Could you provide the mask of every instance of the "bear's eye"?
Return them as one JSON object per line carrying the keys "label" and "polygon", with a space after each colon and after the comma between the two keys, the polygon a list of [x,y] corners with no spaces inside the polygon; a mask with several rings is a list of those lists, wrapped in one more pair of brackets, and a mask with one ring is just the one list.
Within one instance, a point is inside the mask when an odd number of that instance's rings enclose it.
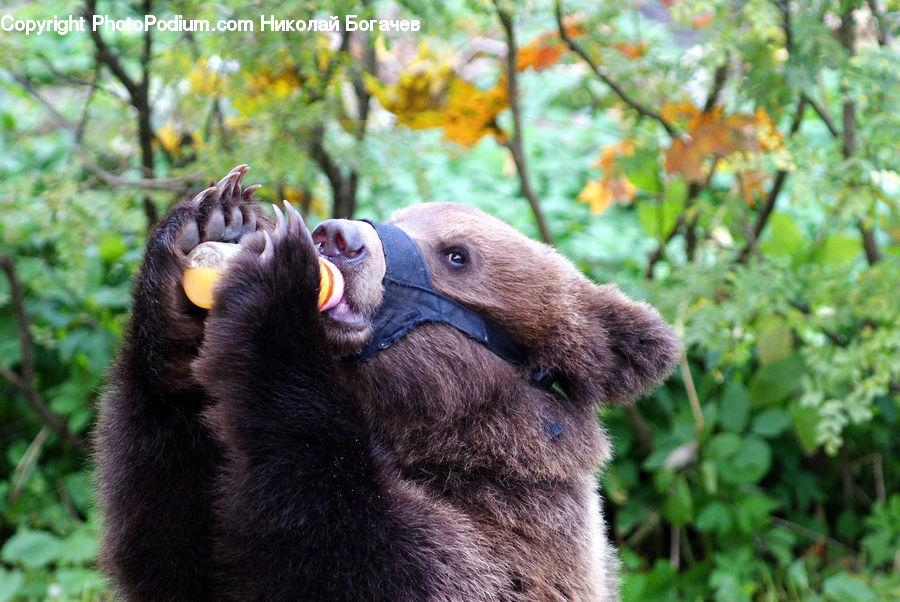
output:
{"label": "bear's eye", "polygon": [[451,248],[443,251],[443,255],[447,262],[448,262],[454,267],[464,266],[467,262],[467,254],[463,249],[457,248]]}

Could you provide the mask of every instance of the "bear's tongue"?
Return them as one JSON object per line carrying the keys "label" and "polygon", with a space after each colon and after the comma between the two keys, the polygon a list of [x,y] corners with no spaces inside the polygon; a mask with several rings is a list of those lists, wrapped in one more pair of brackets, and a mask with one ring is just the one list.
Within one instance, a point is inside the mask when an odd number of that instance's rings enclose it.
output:
{"label": "bear's tongue", "polygon": [[366,326],[366,322],[363,316],[352,310],[347,302],[346,297],[342,296],[339,302],[333,307],[325,312],[329,317],[337,321],[356,328],[362,328]]}

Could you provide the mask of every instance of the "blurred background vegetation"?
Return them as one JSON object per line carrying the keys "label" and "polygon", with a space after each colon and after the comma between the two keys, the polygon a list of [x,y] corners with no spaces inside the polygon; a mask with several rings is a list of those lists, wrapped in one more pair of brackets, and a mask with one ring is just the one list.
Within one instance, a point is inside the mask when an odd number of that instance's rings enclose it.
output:
{"label": "blurred background vegetation", "polygon": [[[0,32],[0,600],[95,600],[109,597],[94,568],[97,517],[91,499],[89,435],[106,368],[115,352],[127,313],[130,278],[140,258],[146,233],[171,202],[244,162],[264,201],[292,200],[314,223],[332,215],[385,219],[396,208],[423,201],[457,201],[480,207],[538,239],[552,243],[595,280],[614,283],[659,307],[686,342],[687,358],[665,387],[633,408],[605,408],[601,415],[613,438],[617,457],[601,477],[612,537],[622,553],[625,600],[900,600],[900,160],[896,140],[900,134],[900,4],[895,0],[631,0],[626,2],[382,1],[344,2],[2,2],[0,12],[19,19],[103,15],[115,18],[251,19],[256,31],[223,33],[177,31],[44,33]],[[260,31],[260,16],[303,20],[306,31]],[[346,32],[344,16],[385,20],[366,32]],[[328,28],[332,14],[340,18],[340,31],[307,31]],[[419,31],[403,31],[401,19],[419,21]]]}

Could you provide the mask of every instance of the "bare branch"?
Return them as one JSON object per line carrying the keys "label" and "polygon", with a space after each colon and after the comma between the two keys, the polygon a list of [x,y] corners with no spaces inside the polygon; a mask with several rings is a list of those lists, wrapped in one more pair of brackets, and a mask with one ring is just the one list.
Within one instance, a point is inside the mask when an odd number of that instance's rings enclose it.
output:
{"label": "bare branch", "polygon": [[[137,133],[141,151],[141,166],[145,177],[152,178],[154,171],[154,161],[152,143],[154,136],[150,121],[151,109],[149,98],[149,64],[151,60],[152,38],[151,28],[146,28],[144,32],[143,45],[139,59],[142,78],[139,82],[132,79],[122,65],[120,58],[105,42],[98,29],[91,28],[90,34],[95,46],[98,65],[106,65],[113,74],[129,92],[130,103],[137,111]],[[157,221],[157,210],[151,199],[145,196],[142,202],[149,227]],[[85,12],[87,20],[92,20],[96,12],[96,0],[87,0]],[[152,0],[143,0],[142,11],[146,14],[152,13]]]}
{"label": "bare branch", "polygon": [[854,550],[841,542],[795,523],[786,520],[776,516],[772,516],[772,523],[786,528],[815,541],[821,541],[832,547],[839,549],[854,556]]}
{"label": "bare branch", "polygon": [[840,132],[838,131],[831,118],[824,108],[817,103],[810,97],[804,93],[802,97],[813,109],[824,123],[831,134],[837,138],[841,136]]}
{"label": "bare branch", "polygon": [[83,450],[87,447],[82,439],[69,431],[66,421],[51,411],[43,398],[34,387],[35,367],[33,352],[33,343],[30,332],[28,319],[25,310],[24,298],[20,282],[16,274],[13,262],[8,256],[0,254],[0,269],[6,274],[10,287],[12,308],[16,319],[21,357],[21,374],[17,374],[0,363],[0,374],[16,387],[24,396],[29,405],[47,426],[56,432],[77,449]]}
{"label": "bare branch", "polygon": [[[108,46],[100,34],[99,29],[89,28],[89,33],[94,43],[97,53],[97,57],[98,61],[106,65],[110,70],[128,91],[133,100],[137,95],[138,85],[128,74],[122,66],[117,55]],[[85,17],[91,23],[96,12],[96,0],[87,0]]]}
{"label": "bare branch", "polygon": [[105,170],[98,165],[86,158],[80,148],[76,146],[75,151],[79,155],[82,165],[105,183],[111,186],[137,188],[153,190],[162,190],[183,193],[198,182],[203,181],[206,176],[201,172],[196,172],[185,176],[170,178],[145,178],[135,179],[119,177]]}
{"label": "bare branch", "polygon": [[494,0],[494,4],[505,32],[507,44],[506,62],[507,88],[510,109],[513,121],[513,131],[506,145],[512,155],[520,182],[521,191],[530,205],[543,241],[548,244],[554,244],[552,235],[547,225],[537,198],[531,187],[522,142],[521,115],[518,96],[516,59],[517,47],[512,17],[501,8],[498,1]]}
{"label": "bare branch", "polygon": [[561,0],[557,0],[555,8],[558,30],[561,38],[572,51],[585,61],[597,77],[613,90],[619,98],[639,114],[652,119],[660,123],[672,139],[678,138],[678,134],[669,123],[664,120],[660,114],[643,105],[634,99],[617,83],[609,77],[571,37],[565,29],[563,24]]}
{"label": "bare branch", "polygon": [[634,404],[629,404],[624,406],[624,410],[626,418],[632,428],[634,429],[637,440],[644,452],[648,454],[653,450],[652,432],[648,424],[644,419]]}
{"label": "bare branch", "polygon": [[[749,236],[747,243],[738,256],[736,262],[743,263],[756,248],[757,242],[773,210],[779,194],[787,176],[787,171],[782,169],[777,171],[766,199],[761,206]],[[806,105],[809,99],[804,93],[798,103],[788,136],[793,136],[799,129]]]}
{"label": "bare branch", "polygon": [[861,220],[857,223],[862,239],[863,247],[867,262],[869,265],[873,265],[882,259],[882,255],[876,241],[872,229],[866,226],[863,220]]}
{"label": "bare branch", "polygon": [[663,258],[668,243],[672,240],[682,227],[684,223],[684,211],[678,215],[675,223],[672,228],[660,242],[658,246],[648,257],[648,265],[645,274],[645,278],[649,280],[653,277],[653,274],[656,263]]}
{"label": "bare branch", "polygon": [[[709,186],[719,161],[719,157],[715,157],[706,178],[703,182],[692,182],[688,187],[684,210],[677,216],[676,221],[669,233],[661,240],[659,246],[649,255],[647,268],[645,272],[645,276],[648,280],[652,278],[655,264],[664,257],[666,248],[668,244],[683,227],[687,227],[687,236],[693,237],[692,229],[696,226],[698,217],[696,216],[689,222],[685,221],[686,210],[691,206],[698,195]],[[696,238],[690,241],[691,245],[696,245]]]}
{"label": "bare branch", "polygon": [[42,53],[37,53],[36,57],[53,76],[55,80],[66,82],[79,87],[88,87],[97,91],[101,91],[120,102],[130,105],[128,96],[119,91],[103,87],[99,83],[99,75],[98,70],[93,70],[93,77],[91,82],[85,81],[57,69],[50,60]]}
{"label": "bare branch", "polygon": [[[842,91],[845,97],[842,107],[842,131],[841,136],[843,157],[848,160],[856,150],[857,146],[856,129],[857,123],[855,105],[853,99],[849,97],[849,92],[845,87]],[[866,222],[865,218],[861,217],[857,222],[857,227],[861,235],[865,255],[869,265],[873,265],[881,260],[881,253],[878,247],[873,231]],[[847,50],[851,56],[855,53],[856,36],[851,4],[841,17],[841,24],[838,30],[838,39]]]}
{"label": "bare branch", "polygon": [[869,7],[876,25],[877,33],[877,40],[879,45],[883,47],[890,46],[892,40],[891,37],[891,33],[887,25],[884,14],[879,9],[877,0],[866,0]]}
{"label": "bare branch", "polygon": [[33,98],[46,108],[55,124],[65,129],[72,131],[75,136],[73,143],[73,151],[78,157],[82,165],[104,182],[112,186],[140,188],[155,190],[164,190],[176,192],[183,192],[197,182],[203,180],[204,175],[199,172],[180,177],[156,179],[152,178],[130,179],[120,177],[105,170],[88,158],[88,154],[80,142],[80,133],[84,127],[84,115],[80,123],[74,123],[58,112],[55,107],[40,94],[31,84],[26,77],[16,73],[11,73],[12,77]]}
{"label": "bare branch", "polygon": [[727,56],[725,60],[715,71],[711,88],[707,97],[707,100],[703,108],[703,112],[709,112],[714,108],[718,100],[719,95],[728,75],[729,60]]}

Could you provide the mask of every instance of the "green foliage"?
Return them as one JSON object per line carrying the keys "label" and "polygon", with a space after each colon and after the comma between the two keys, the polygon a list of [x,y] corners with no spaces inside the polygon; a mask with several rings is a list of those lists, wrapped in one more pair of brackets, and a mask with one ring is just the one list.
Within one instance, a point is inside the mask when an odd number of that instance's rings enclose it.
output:
{"label": "green foliage", "polygon": [[[625,600],[900,600],[900,361],[900,167],[895,140],[900,121],[897,45],[878,43],[880,27],[896,38],[896,20],[870,11],[880,2],[807,3],[701,0],[655,3],[601,3],[573,0],[563,5],[582,31],[574,39],[628,99],[596,77],[577,54],[561,51],[544,68],[529,67],[518,74],[524,148],[531,182],[559,249],[597,281],[614,281],[660,308],[685,341],[690,382],[683,370],[634,410],[603,408],[617,455],[602,477],[608,518],[624,564]],[[160,211],[187,188],[245,161],[264,201],[289,197],[316,219],[329,216],[353,180],[356,215],[384,220],[395,208],[422,201],[462,201],[486,210],[535,238],[539,233],[508,151],[488,130],[470,149],[446,142],[441,128],[409,131],[373,101],[363,120],[355,103],[366,96],[363,70],[387,86],[417,58],[423,41],[434,57],[432,76],[451,63],[485,91],[505,69],[487,41],[503,37],[491,3],[428,3],[412,0],[367,8],[349,3],[274,3],[266,10],[282,18],[399,12],[402,18],[422,18],[420,34],[368,36],[342,47],[324,35],[267,33],[191,36],[189,45],[171,31],[156,35],[149,65],[152,174],[143,174],[135,108],[86,35],[28,37],[0,31],[0,254],[11,258],[25,299],[18,309],[8,279],[0,276],[0,366],[6,374],[23,375],[29,367],[20,342],[21,308],[29,336],[34,382],[27,384],[65,424],[66,436],[42,419],[21,387],[0,376],[0,600],[92,600],[108,595],[93,566],[97,526],[86,451],[73,442],[88,437],[105,370],[123,333],[130,277],[140,257],[149,213]],[[709,148],[681,173],[666,169],[675,139],[689,151],[691,117],[673,117],[674,139],[653,116],[639,116],[634,102],[656,113],[688,103],[699,121],[721,66],[727,74],[712,103],[722,114],[703,123]],[[613,177],[597,165],[610,145],[624,150],[611,161],[634,194],[620,194],[600,216],[576,199],[588,181]],[[554,4],[536,1],[515,15],[520,48],[555,31]],[[245,6],[184,1],[162,8],[159,17],[247,18]],[[132,78],[142,72],[140,34],[110,33],[106,39]],[[715,156],[715,134],[736,135],[728,117],[769,141],[764,151],[747,144],[728,156]],[[55,2],[20,6],[19,17],[65,16],[72,7]],[[172,189],[120,185],[150,175],[176,179]],[[837,24],[856,10],[855,44],[843,45]],[[123,19],[135,9],[102,1],[98,10]],[[508,108],[491,124],[512,131]],[[378,68],[363,66],[368,48]]]}

